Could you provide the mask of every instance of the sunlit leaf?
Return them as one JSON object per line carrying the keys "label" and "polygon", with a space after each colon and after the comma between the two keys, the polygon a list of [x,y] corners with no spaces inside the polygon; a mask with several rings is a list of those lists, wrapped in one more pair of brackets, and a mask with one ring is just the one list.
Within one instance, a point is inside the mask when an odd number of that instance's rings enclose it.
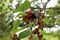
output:
{"label": "sunlit leaf", "polygon": [[28,31],[21,32],[19,35],[20,40],[22,38],[29,37],[27,36],[31,35],[31,32],[27,30]]}
{"label": "sunlit leaf", "polygon": [[17,6],[17,8],[13,11],[16,12],[23,11],[23,12],[29,8],[30,8],[30,4],[32,4],[27,0],[21,5]]}

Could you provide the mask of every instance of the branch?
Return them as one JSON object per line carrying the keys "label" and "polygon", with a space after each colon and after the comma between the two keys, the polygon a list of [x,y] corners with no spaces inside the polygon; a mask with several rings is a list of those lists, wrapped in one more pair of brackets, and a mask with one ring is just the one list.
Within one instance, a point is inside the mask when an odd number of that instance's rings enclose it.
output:
{"label": "branch", "polygon": [[43,7],[45,9],[47,4],[48,4],[50,0],[48,0]]}

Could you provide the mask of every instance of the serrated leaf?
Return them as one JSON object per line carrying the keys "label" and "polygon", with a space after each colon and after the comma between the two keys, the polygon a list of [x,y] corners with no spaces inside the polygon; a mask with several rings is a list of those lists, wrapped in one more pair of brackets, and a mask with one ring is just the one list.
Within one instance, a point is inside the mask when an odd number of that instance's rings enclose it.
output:
{"label": "serrated leaf", "polygon": [[21,39],[29,36],[30,34],[31,36],[31,32],[28,30],[26,31],[25,31],[19,34],[19,38]]}
{"label": "serrated leaf", "polygon": [[16,12],[22,11],[23,12],[29,8],[30,8],[30,4],[32,4],[27,0],[21,5],[17,6],[18,7],[14,10],[14,14]]}

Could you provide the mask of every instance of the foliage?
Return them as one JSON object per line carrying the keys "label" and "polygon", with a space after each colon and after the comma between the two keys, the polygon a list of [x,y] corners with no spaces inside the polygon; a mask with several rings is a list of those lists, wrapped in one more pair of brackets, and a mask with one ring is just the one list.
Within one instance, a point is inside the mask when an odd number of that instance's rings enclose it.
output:
{"label": "foliage", "polygon": [[[28,40],[28,38],[30,35],[34,35],[35,36],[33,40],[38,40],[38,36],[40,37],[39,33],[44,36],[40,38],[42,38],[42,40],[44,40],[45,37],[45,40],[49,40],[50,39],[50,40],[57,40],[60,39],[60,32],[59,31],[54,33],[47,33],[43,30],[44,27],[48,27],[51,28],[56,25],[55,24],[60,25],[60,9],[59,8],[60,8],[60,5],[57,5],[60,4],[60,1],[58,1],[58,4],[56,5],[55,7],[51,7],[51,8],[46,8],[46,6],[50,0],[49,0],[45,3],[45,5],[43,6],[43,8],[40,8],[40,6],[39,5],[35,5],[34,7],[31,6],[32,3],[34,3],[36,1],[37,2],[38,0],[37,1],[36,0],[34,0],[31,2],[29,0],[25,0],[24,3],[20,4],[21,1],[23,0],[19,0],[17,1],[19,3],[14,6],[16,7],[15,9],[12,7],[12,4],[14,0],[0,0],[0,37],[1,39],[0,40],[5,40],[5,39],[7,40],[10,39],[10,35],[15,34],[16,32],[20,31],[26,28],[29,28],[29,29],[27,29],[26,31],[23,31],[23,32],[19,33],[19,37],[21,40],[24,40],[25,39]],[[15,15],[14,15],[15,13],[19,12],[19,14],[15,17]],[[35,28],[35,26],[39,25],[38,28],[34,29],[34,30],[31,29]],[[17,20],[14,20],[14,18],[19,18]],[[28,12],[26,12],[27,9],[30,9],[30,10],[28,10]],[[41,12],[44,11],[44,13]],[[49,16],[46,16],[46,15],[49,15]],[[17,28],[20,27],[20,29]],[[45,15],[45,13],[47,14]],[[22,20],[20,20],[22,18]],[[54,36],[56,36],[55,38]],[[56,38],[56,39],[53,39]],[[33,33],[33,32],[35,32]],[[36,9],[37,9],[37,10]],[[36,11],[35,10],[36,10]],[[47,10],[47,11],[46,11]],[[21,12],[21,13],[20,13]],[[30,14],[30,15],[29,15]],[[57,18],[56,18],[57,17]],[[38,36],[37,36],[38,35]],[[27,39],[26,39],[27,38]],[[50,39],[51,38],[51,39]]]}

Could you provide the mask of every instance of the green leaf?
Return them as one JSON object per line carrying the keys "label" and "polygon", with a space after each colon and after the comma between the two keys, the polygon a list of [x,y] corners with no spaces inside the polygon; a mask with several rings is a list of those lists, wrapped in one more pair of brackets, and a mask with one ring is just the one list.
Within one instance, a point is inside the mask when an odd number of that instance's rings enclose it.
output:
{"label": "green leaf", "polygon": [[12,34],[15,33],[21,29],[18,29],[20,22],[19,20],[18,20],[14,22],[13,25],[13,30],[11,32]]}
{"label": "green leaf", "polygon": [[46,18],[43,19],[46,24],[48,24],[50,21],[50,19]]}
{"label": "green leaf", "polygon": [[31,36],[31,32],[28,30],[26,31],[25,31],[19,34],[19,38],[21,39],[29,36],[30,34]]}
{"label": "green leaf", "polygon": [[29,22],[31,23],[27,24],[31,27],[35,26],[37,25],[33,22]]}
{"label": "green leaf", "polygon": [[37,35],[34,35],[33,40],[38,40],[38,39]]}
{"label": "green leaf", "polygon": [[32,4],[27,0],[21,5],[17,6],[17,8],[13,11],[15,12],[23,11],[21,12],[23,12],[29,8],[30,8],[30,4]]}
{"label": "green leaf", "polygon": [[60,18],[59,16],[56,20],[56,22],[59,26],[60,24]]}
{"label": "green leaf", "polygon": [[16,17],[22,17],[22,18],[26,16],[27,15],[24,11],[23,13],[19,13]]}
{"label": "green leaf", "polygon": [[42,35],[46,34],[46,31],[42,30],[41,33]]}
{"label": "green leaf", "polygon": [[18,20],[14,22],[13,25],[13,26],[18,27],[21,21]]}

